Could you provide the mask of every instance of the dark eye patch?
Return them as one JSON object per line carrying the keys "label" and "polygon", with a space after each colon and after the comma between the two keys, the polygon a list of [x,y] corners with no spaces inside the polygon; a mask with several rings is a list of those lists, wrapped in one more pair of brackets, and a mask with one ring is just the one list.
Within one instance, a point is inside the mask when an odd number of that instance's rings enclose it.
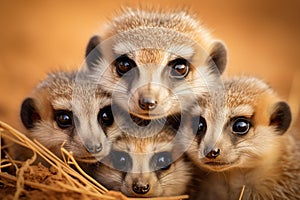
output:
{"label": "dark eye patch", "polygon": [[98,121],[103,127],[103,125],[107,127],[112,125],[114,121],[114,115],[113,117],[111,106],[107,106],[101,109],[100,110],[98,114]]}
{"label": "dark eye patch", "polygon": [[207,124],[205,118],[204,118],[201,116],[194,116],[192,120],[193,132],[199,141],[199,143],[204,136],[207,130]]}
{"label": "dark eye patch", "polygon": [[110,155],[111,161],[114,168],[120,171],[124,172],[128,172],[132,166],[132,160],[129,154],[125,152],[119,151],[112,151]]}
{"label": "dark eye patch", "polygon": [[249,120],[250,119],[248,119],[244,117],[238,117],[233,120],[231,129],[232,133],[239,135],[244,135],[248,133],[252,125],[251,124]]}
{"label": "dark eye patch", "polygon": [[59,127],[62,129],[64,129],[68,128],[73,127],[74,122],[73,121],[73,113],[71,111],[65,110],[56,110],[58,111],[54,111],[54,119]]}
{"label": "dark eye patch", "polygon": [[174,60],[169,62],[168,65],[171,68],[170,73],[170,77],[172,78],[181,79],[185,78],[188,74],[190,70],[190,63],[186,60],[182,58],[178,58]]}
{"label": "dark eye patch", "polygon": [[121,77],[133,68],[137,66],[135,62],[126,55],[122,55],[116,59],[114,63],[114,66],[115,64],[117,74]]}
{"label": "dark eye patch", "polygon": [[170,152],[158,152],[160,153],[156,153],[151,159],[151,163],[152,167],[156,170],[165,170],[169,169],[171,165],[173,162],[173,160],[172,156]]}

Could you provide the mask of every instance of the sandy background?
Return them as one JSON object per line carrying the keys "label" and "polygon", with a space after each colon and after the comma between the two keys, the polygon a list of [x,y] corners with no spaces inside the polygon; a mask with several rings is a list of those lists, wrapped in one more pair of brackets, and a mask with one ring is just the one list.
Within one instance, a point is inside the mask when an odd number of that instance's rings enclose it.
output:
{"label": "sandy background", "polygon": [[178,7],[185,6],[190,7],[192,11],[196,12],[205,25],[213,31],[213,35],[223,40],[227,45],[229,52],[229,61],[225,75],[230,76],[244,74],[253,75],[263,78],[275,88],[282,97],[290,102],[295,116],[299,113],[300,87],[300,0],[279,1],[267,0],[263,2],[257,0],[247,1],[232,0],[224,1],[196,1],[188,0],[181,4],[179,0],[139,1],[123,1],[119,0],[108,3],[104,1],[60,1],[42,0],[12,1],[0,0],[0,119],[13,125],[18,128],[22,128],[19,117],[19,108],[23,99],[28,95],[37,82],[45,77],[47,73],[57,69],[75,69],[79,68],[84,58],[85,46],[90,37],[99,29],[103,22],[113,15],[113,11],[118,9],[122,6],[153,5],[163,7]]}

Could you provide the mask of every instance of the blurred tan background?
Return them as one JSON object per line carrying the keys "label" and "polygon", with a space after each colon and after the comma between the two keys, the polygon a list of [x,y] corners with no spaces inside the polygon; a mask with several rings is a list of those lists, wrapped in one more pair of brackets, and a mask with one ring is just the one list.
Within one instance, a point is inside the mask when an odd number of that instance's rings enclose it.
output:
{"label": "blurred tan background", "polygon": [[[300,0],[294,0],[279,1],[269,0],[262,1],[256,0],[242,1],[238,0],[218,1],[202,1],[188,0],[184,1],[174,0],[131,1],[117,0],[108,2],[104,1],[89,0],[83,1],[74,1],[30,0],[18,1],[0,0],[0,120],[7,122],[20,129],[19,109],[22,101],[30,92],[37,82],[45,77],[47,73],[57,69],[75,69],[79,68],[84,58],[85,47],[91,35],[98,31],[104,21],[113,16],[115,11],[121,6],[158,5],[162,8],[169,7],[179,7],[186,6],[196,13],[206,26],[212,30],[214,36],[223,40],[227,45],[229,52],[229,61],[225,75],[228,76],[244,74],[259,76],[271,84],[285,100],[289,101],[296,116],[298,114],[300,98]],[[299,123],[295,124],[300,128]]]}

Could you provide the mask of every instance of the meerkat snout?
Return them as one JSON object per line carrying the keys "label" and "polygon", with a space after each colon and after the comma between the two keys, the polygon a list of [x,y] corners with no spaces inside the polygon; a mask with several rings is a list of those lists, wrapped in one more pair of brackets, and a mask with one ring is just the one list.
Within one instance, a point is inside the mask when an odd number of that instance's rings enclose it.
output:
{"label": "meerkat snout", "polygon": [[206,155],[205,153],[206,157],[206,158],[213,159],[215,159],[220,155],[221,151],[219,148],[217,148],[210,150]]}
{"label": "meerkat snout", "polygon": [[85,142],[85,146],[88,152],[93,153],[93,154],[101,152],[103,147],[102,143],[96,143],[95,145],[93,141],[89,141],[91,142]]}
{"label": "meerkat snout", "polygon": [[150,97],[141,97],[139,100],[139,104],[140,108],[146,111],[150,111],[155,109],[157,106],[157,101],[154,99]]}
{"label": "meerkat snout", "polygon": [[146,87],[148,86],[143,86],[143,87],[136,89],[138,90],[137,93],[138,93],[137,95],[139,108],[143,110],[141,111],[147,111],[145,112],[153,111],[157,108],[158,104],[161,104],[159,94],[150,91],[152,90]]}
{"label": "meerkat snout", "polygon": [[139,194],[144,194],[148,193],[149,189],[150,191],[150,186],[148,182],[149,181],[142,180],[137,178],[137,179],[134,180],[132,184],[132,189],[134,193]]}
{"label": "meerkat snout", "polygon": [[[160,118],[166,115],[172,107],[174,104],[174,99],[178,100],[174,96],[172,100],[167,99],[170,95],[174,95],[171,90],[170,92],[167,87],[161,86],[161,84],[151,83],[153,84],[148,84],[142,85],[133,90],[132,93],[129,98],[127,102],[123,101],[122,104],[123,104],[127,103],[129,111],[134,116],[146,119]],[[115,100],[117,101],[120,99],[118,98]]]}
{"label": "meerkat snout", "polygon": [[155,86],[149,87],[148,85],[144,85],[144,86],[138,88],[133,96],[137,96],[132,98],[138,98],[138,103],[137,101],[140,111],[140,113],[146,113],[152,111],[153,111],[157,108],[160,103],[161,105],[161,98],[159,93],[155,92]]}

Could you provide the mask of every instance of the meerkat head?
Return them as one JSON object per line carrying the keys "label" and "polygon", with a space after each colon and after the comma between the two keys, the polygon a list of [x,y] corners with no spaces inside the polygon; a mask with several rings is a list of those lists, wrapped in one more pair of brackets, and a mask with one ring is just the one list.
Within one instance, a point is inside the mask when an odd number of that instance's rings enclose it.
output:
{"label": "meerkat head", "polygon": [[49,149],[58,156],[62,155],[60,149],[62,145],[69,151],[73,153],[74,157],[79,160],[89,162],[95,162],[109,153],[110,149],[110,139],[113,139],[114,135],[106,135],[107,130],[114,127],[114,120],[111,109],[111,96],[107,93],[87,83],[76,83],[76,78],[77,74],[72,72],[61,72],[51,74],[35,88],[31,96],[24,100],[21,107],[21,120],[28,131],[28,135],[31,139],[35,139]]}
{"label": "meerkat head", "polygon": [[131,134],[133,133],[124,133],[114,141],[110,155],[97,164],[87,165],[83,166],[83,169],[90,173],[94,178],[110,190],[120,191],[127,196],[134,197],[151,197],[166,196],[181,195],[185,193],[189,182],[191,178],[191,167],[189,162],[181,155],[179,155],[179,151],[174,143],[175,131],[172,127],[165,127],[159,132],[153,131],[157,134],[153,135],[152,130],[147,129],[149,137],[140,137],[139,133]]}
{"label": "meerkat head", "polygon": [[225,81],[225,90],[224,103],[222,107],[218,107],[213,103],[204,108],[201,114],[194,123],[197,124],[198,119],[198,128],[194,128],[195,140],[188,151],[188,154],[197,165],[215,171],[223,171],[235,167],[240,168],[252,168],[256,166],[261,166],[263,162],[270,162],[279,155],[280,143],[281,135],[287,131],[291,122],[291,113],[289,105],[280,99],[274,91],[265,83],[258,79],[250,77],[237,77]]}
{"label": "meerkat head", "polygon": [[186,104],[193,101],[193,93],[200,94],[207,92],[211,84],[216,84],[216,81],[223,72],[226,65],[226,56],[227,52],[224,45],[221,41],[212,39],[208,31],[195,18],[183,11],[170,12],[154,11],[148,11],[128,9],[120,15],[112,20],[106,27],[99,36],[93,36],[88,43],[86,50],[86,69],[92,78],[100,82],[104,89],[109,90],[115,94],[115,100],[117,101],[132,114],[139,117],[149,119],[160,118],[176,112],[180,109],[184,109]]}

